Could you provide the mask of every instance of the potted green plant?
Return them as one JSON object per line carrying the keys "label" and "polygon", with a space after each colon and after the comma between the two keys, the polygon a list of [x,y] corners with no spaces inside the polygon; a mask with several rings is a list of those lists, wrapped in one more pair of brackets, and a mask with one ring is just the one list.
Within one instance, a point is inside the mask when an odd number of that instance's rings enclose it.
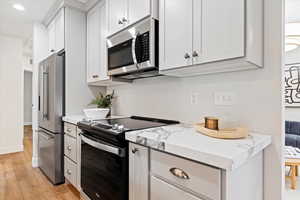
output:
{"label": "potted green plant", "polygon": [[114,97],[114,91],[110,94],[108,94],[104,95],[103,93],[99,92],[95,99],[92,100],[91,105],[96,105],[97,107],[98,108],[90,109],[85,109],[84,112],[86,116],[86,117],[94,119],[102,119],[106,117],[110,116],[111,112],[112,101]]}

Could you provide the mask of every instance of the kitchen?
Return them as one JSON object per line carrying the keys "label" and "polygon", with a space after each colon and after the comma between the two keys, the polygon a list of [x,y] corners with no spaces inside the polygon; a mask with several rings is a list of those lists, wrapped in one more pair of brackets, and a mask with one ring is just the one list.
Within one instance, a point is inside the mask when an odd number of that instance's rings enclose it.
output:
{"label": "kitchen", "polygon": [[[59,1],[52,6],[42,23],[34,24],[33,39],[34,84],[33,115],[33,152],[32,163],[34,167],[40,167],[46,176],[59,176],[53,183],[61,183],[64,179],[78,190],[84,199],[154,199],[176,198],[181,199],[281,199],[281,144],[281,83],[281,44],[273,41],[281,41],[281,4],[270,1],[206,1],[159,0],[127,1],[105,0],[81,2],[73,1]],[[206,116],[218,116],[221,126],[245,126],[249,128],[251,137],[240,140],[219,140],[205,136],[195,131],[194,124],[202,122]],[[93,121],[97,118],[83,116],[83,112],[99,92],[106,94],[115,94],[112,101],[111,118]],[[52,125],[51,107],[51,92],[57,92],[60,113],[65,123],[61,124],[58,118]],[[49,147],[47,141],[51,139],[51,125],[57,126],[59,138],[54,140],[56,147],[52,151],[60,149],[60,153],[50,152],[45,147]],[[49,79],[51,75],[50,68],[64,69],[55,76],[63,83]],[[96,163],[105,161],[106,169],[97,169]],[[53,172],[57,163],[60,169]],[[44,142],[40,135],[46,136]],[[116,159],[117,163],[108,163]],[[92,158],[95,162],[89,163]],[[238,184],[240,189],[236,190]]]}

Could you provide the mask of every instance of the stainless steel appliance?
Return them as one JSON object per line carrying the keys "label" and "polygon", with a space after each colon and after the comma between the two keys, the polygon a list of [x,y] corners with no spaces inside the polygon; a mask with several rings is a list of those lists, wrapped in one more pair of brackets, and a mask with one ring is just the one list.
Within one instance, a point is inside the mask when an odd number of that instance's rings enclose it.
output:
{"label": "stainless steel appliance", "polygon": [[129,118],[111,119],[91,121],[83,121],[78,123],[79,128],[82,130],[81,139],[81,187],[83,196],[93,200],[128,200],[128,144],[125,139],[125,132],[130,131],[155,127],[157,127],[179,123],[176,121],[139,117],[134,116]]}
{"label": "stainless steel appliance", "polygon": [[62,118],[64,111],[64,53],[60,54],[53,54],[45,60],[40,63],[39,68],[39,106],[38,121],[39,125],[38,144],[38,159],[39,167],[41,170],[49,179],[54,184],[59,184],[64,182],[63,163],[63,141]]}
{"label": "stainless steel appliance", "polygon": [[118,78],[129,79],[134,79],[150,77],[159,75],[158,70],[158,27],[158,21],[152,18],[146,18],[146,19],[133,25],[126,29],[112,36],[107,39],[108,53],[108,74]]}

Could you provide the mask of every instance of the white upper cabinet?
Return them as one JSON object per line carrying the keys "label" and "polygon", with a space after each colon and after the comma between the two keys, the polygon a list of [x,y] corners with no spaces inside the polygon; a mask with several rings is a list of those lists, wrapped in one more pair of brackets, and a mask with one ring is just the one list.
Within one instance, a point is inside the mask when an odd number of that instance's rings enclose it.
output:
{"label": "white upper cabinet", "polygon": [[159,9],[160,23],[160,73],[173,76],[193,76],[197,75],[221,72],[242,70],[261,67],[263,55],[255,52],[262,52],[262,45],[258,45],[256,41],[261,42],[263,37],[263,26],[262,1],[256,0],[237,1],[233,0],[161,0]]}
{"label": "white upper cabinet", "polygon": [[245,41],[244,36],[245,18],[244,20],[245,10],[244,1],[228,0],[194,0],[193,13],[194,24],[193,27],[193,46],[194,64],[198,64],[240,57],[244,57],[244,43]]}
{"label": "white upper cabinet", "polygon": [[118,81],[113,81],[107,74],[107,48],[106,44],[107,28],[107,3],[111,1],[102,1],[89,11],[87,15],[87,81],[89,85],[107,86],[110,85],[118,84]]}
{"label": "white upper cabinet", "polygon": [[49,52],[47,53],[51,54],[55,52],[55,25],[54,21],[50,23],[47,29],[48,33],[49,46],[48,46],[49,48]]}
{"label": "white upper cabinet", "polygon": [[150,0],[127,0],[128,2],[128,17],[129,23],[134,23],[145,17],[150,15]]}
{"label": "white upper cabinet", "polygon": [[109,0],[107,1],[108,5],[109,31],[109,36],[128,26],[139,21],[140,20],[148,16],[152,16],[154,18],[158,18],[158,0]]}
{"label": "white upper cabinet", "polygon": [[191,11],[193,8],[193,0],[164,0],[161,4],[161,8],[164,12],[164,17],[160,17],[160,24],[164,24],[165,26],[161,26],[161,33],[160,50],[162,50],[160,56],[161,67],[165,69],[184,66],[192,64],[192,59],[191,54],[193,47],[192,39],[193,33],[192,31],[193,14]]}
{"label": "white upper cabinet", "polygon": [[48,32],[49,44],[49,54],[56,53],[64,49],[65,43],[65,24],[64,9],[61,9],[48,26],[47,28]]}
{"label": "white upper cabinet", "polygon": [[55,48],[57,52],[58,52],[64,49],[65,47],[65,24],[64,9],[62,9],[55,18],[54,22],[55,24]]}
{"label": "white upper cabinet", "polygon": [[109,23],[109,32],[112,33],[116,32],[121,29],[128,23],[127,10],[127,0],[109,0],[107,1],[108,5]]}
{"label": "white upper cabinet", "polygon": [[93,82],[99,80],[101,72],[100,69],[101,56],[100,55],[101,40],[100,36],[101,36],[100,30],[101,32],[100,25],[100,4],[98,4],[98,5],[88,12],[87,17],[87,82]]}

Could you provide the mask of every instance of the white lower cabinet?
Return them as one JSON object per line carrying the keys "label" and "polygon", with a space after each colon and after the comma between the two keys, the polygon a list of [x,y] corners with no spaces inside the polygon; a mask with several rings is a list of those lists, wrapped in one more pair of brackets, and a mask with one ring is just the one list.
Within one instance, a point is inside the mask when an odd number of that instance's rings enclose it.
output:
{"label": "white lower cabinet", "polygon": [[149,180],[148,176],[149,170],[149,152],[148,148],[138,145],[131,143],[130,142],[129,149],[129,163],[130,167],[129,174],[129,199],[132,200],[148,200],[148,186]]}
{"label": "white lower cabinet", "polygon": [[80,135],[80,130],[78,129],[76,125],[64,122],[64,127],[64,171],[65,179],[76,188],[80,191],[80,174],[81,154],[81,143],[79,133]]}
{"label": "white lower cabinet", "polygon": [[181,158],[165,153],[153,150],[143,146],[131,143],[129,145],[129,200],[165,200],[169,199],[176,200],[203,200],[200,198],[214,200],[221,200],[221,170],[213,167],[208,166]]}
{"label": "white lower cabinet", "polygon": [[159,179],[155,177],[151,176],[151,192],[150,197],[151,195],[151,200],[169,200],[167,199],[174,200],[203,200],[190,194],[178,188]]}
{"label": "white lower cabinet", "polygon": [[72,185],[76,187],[77,185],[77,164],[75,163],[67,157],[65,155],[64,160],[64,173],[65,177]]}

